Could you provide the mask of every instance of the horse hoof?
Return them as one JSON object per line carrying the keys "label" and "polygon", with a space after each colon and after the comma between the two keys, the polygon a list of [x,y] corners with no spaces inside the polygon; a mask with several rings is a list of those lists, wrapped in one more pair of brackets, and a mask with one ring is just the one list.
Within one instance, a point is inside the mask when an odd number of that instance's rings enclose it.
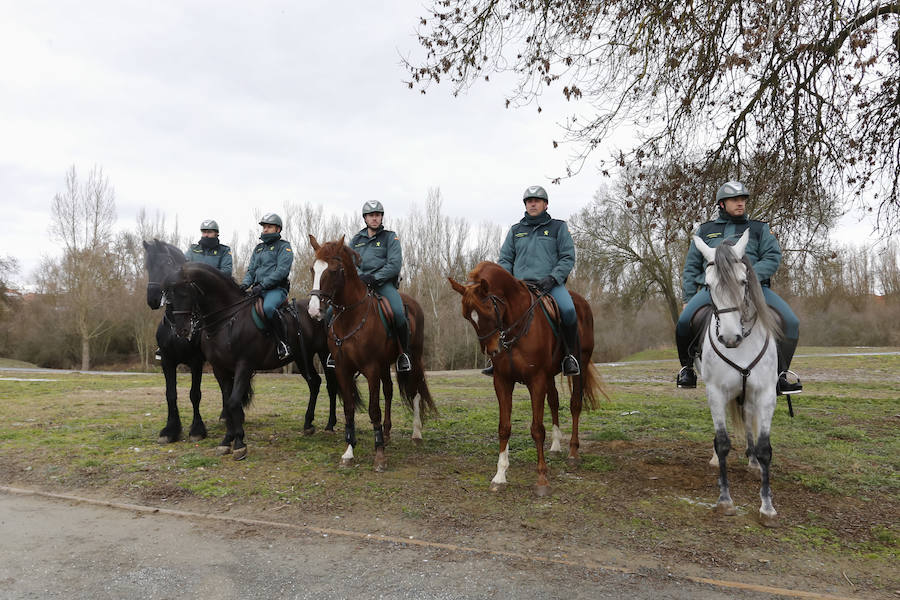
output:
{"label": "horse hoof", "polygon": [[507,483],[499,483],[491,482],[490,487],[491,488],[489,488],[491,492],[501,492],[505,490],[507,486]]}
{"label": "horse hoof", "polygon": [[233,451],[232,450],[231,446],[217,446],[215,450],[216,455],[222,456],[225,455],[229,454]]}
{"label": "horse hoof", "polygon": [[720,503],[714,508],[718,513],[724,516],[733,516],[737,515],[737,511],[734,505],[730,504]]}
{"label": "horse hoof", "polygon": [[423,442],[423,438],[421,437],[413,437],[412,440],[416,446],[421,446]]}
{"label": "horse hoof", "polygon": [[351,459],[346,458],[342,458],[340,462],[340,466],[343,467],[349,467],[353,466],[353,460]]}
{"label": "horse hoof", "polygon": [[234,451],[233,456],[234,454],[234,460],[238,461],[246,458],[247,454],[247,446]]}
{"label": "horse hoof", "polygon": [[333,435],[336,433],[333,427],[327,427],[324,429],[324,433]]}
{"label": "horse hoof", "polygon": [[575,457],[569,456],[566,460],[567,466],[572,469],[576,469],[580,466],[581,462],[581,457]]}
{"label": "horse hoof", "polygon": [[190,435],[189,440],[192,442],[199,442],[206,438],[206,435],[196,434],[192,434],[194,435]]}
{"label": "horse hoof", "polygon": [[310,436],[314,434],[316,430],[315,426],[311,426],[309,427],[305,427],[303,430],[303,434],[307,436]]}
{"label": "horse hoof", "polygon": [[551,487],[548,485],[535,485],[535,494],[539,497],[548,497],[551,493]]}
{"label": "horse hoof", "polygon": [[176,440],[174,440],[167,436],[160,436],[157,441],[159,445],[164,445],[170,443],[171,443]]}
{"label": "horse hoof", "polygon": [[759,523],[765,527],[773,528],[781,526],[780,525],[776,514],[768,515],[761,512],[759,514]]}
{"label": "horse hoof", "polygon": [[386,463],[376,463],[374,467],[374,471],[377,473],[381,473],[385,472],[386,468]]}

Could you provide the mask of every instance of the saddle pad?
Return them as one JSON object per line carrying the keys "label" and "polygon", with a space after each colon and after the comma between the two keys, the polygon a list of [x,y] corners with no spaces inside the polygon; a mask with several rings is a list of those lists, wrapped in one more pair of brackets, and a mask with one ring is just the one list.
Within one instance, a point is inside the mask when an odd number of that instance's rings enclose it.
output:
{"label": "saddle pad", "polygon": [[[251,315],[255,325],[261,331],[266,331],[267,327],[267,320],[263,308],[263,297],[259,295],[252,304]],[[279,309],[288,308],[288,301],[286,297],[285,300],[276,308]]]}

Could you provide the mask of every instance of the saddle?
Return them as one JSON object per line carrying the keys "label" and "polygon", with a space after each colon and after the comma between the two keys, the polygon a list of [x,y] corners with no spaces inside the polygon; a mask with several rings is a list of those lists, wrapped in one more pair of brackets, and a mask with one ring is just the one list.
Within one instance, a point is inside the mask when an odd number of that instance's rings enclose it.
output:
{"label": "saddle", "polygon": [[379,313],[382,321],[389,333],[393,330],[395,323],[394,314],[386,297],[375,294],[375,297],[378,305]]}
{"label": "saddle", "polygon": [[[263,296],[259,296],[253,301],[252,306],[251,315],[256,326],[261,331],[267,331],[268,327],[268,320],[265,315],[263,308]],[[286,297],[285,300],[275,309],[281,311],[284,309],[288,309],[290,305]]]}
{"label": "saddle", "polygon": [[539,298],[540,302],[540,306],[550,325],[555,337],[559,339],[562,325],[558,306],[554,298],[548,293],[539,296],[541,292],[536,286],[528,285],[529,290],[533,296]]}

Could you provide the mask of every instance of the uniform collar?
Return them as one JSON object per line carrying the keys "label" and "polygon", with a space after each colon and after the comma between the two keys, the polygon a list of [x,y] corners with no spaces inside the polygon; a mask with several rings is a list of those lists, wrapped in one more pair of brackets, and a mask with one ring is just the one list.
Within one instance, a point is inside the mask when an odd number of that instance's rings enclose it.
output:
{"label": "uniform collar", "polygon": [[546,210],[534,217],[532,217],[526,212],[524,216],[520,222],[525,225],[530,226],[535,226],[542,225],[548,223],[552,220],[548,212]]}
{"label": "uniform collar", "polygon": [[729,223],[740,224],[747,223],[749,219],[746,213],[743,215],[738,217],[734,217],[730,215],[723,209],[719,209],[719,216],[717,222],[725,223]]}

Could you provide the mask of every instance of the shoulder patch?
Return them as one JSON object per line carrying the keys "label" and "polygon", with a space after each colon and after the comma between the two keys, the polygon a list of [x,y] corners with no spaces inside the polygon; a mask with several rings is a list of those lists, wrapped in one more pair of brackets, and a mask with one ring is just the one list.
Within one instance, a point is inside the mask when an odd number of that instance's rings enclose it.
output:
{"label": "shoulder patch", "polygon": [[527,232],[523,232],[519,233],[516,233],[515,236],[516,237],[518,238],[527,236],[530,234]]}
{"label": "shoulder patch", "polygon": [[289,246],[284,249],[288,252],[292,252],[292,248]]}
{"label": "shoulder patch", "polygon": [[721,237],[723,233],[719,232],[715,232],[713,233],[707,234],[706,237],[709,238]]}

